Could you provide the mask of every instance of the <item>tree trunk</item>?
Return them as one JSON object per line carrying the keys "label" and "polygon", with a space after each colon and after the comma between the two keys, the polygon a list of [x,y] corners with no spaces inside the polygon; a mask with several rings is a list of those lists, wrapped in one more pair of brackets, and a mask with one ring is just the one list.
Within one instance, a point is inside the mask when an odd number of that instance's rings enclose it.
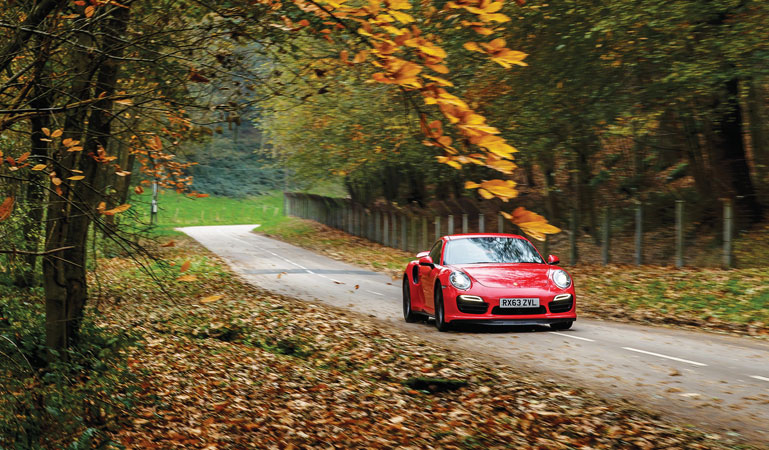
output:
{"label": "tree trunk", "polygon": [[758,174],[756,182],[766,190],[769,190],[769,113],[766,106],[766,90],[763,88],[758,80],[753,79],[749,83],[748,87],[749,93],[747,100],[748,113],[750,128],[750,135],[755,165],[755,172]]}
{"label": "tree trunk", "polygon": [[[47,345],[51,350],[60,351],[76,343],[87,298],[86,265],[86,246],[88,230],[96,211],[96,207],[102,196],[107,166],[94,158],[100,148],[109,148],[108,142],[111,137],[112,101],[108,99],[116,90],[119,65],[118,59],[122,54],[122,47],[117,38],[123,34],[127,26],[128,8],[116,7],[101,29],[104,37],[102,58],[94,59],[91,53],[79,51],[73,54],[73,66],[78,76],[73,82],[70,96],[77,102],[91,97],[94,92],[106,94],[103,99],[92,103],[90,116],[85,108],[72,109],[65,119],[65,136],[75,139],[82,138],[83,152],[69,152],[59,148],[60,171],[80,170],[88,182],[61,183],[61,190],[49,203],[46,233],[46,251],[52,251],[62,248],[66,249],[45,258],[43,266],[45,279]],[[82,49],[98,44],[90,40],[90,34],[83,33],[77,37]],[[61,178],[65,178],[69,173],[63,173]]]}
{"label": "tree trunk", "polygon": [[[26,263],[21,271],[16,275],[15,284],[20,287],[30,287],[34,285],[38,256],[34,255],[37,251],[42,239],[41,233],[43,228],[44,207],[45,193],[43,186],[48,177],[42,172],[30,172],[30,181],[27,185],[25,198],[28,210],[25,220],[23,249],[31,253],[24,257]],[[33,165],[47,162],[49,154],[49,146],[42,129],[50,127],[51,119],[49,115],[37,115],[30,118],[30,161]],[[33,76],[33,98],[30,102],[30,106],[37,109],[51,108],[53,101],[51,87],[42,83],[46,63],[46,59],[40,59],[37,64]],[[50,40],[40,38],[37,50],[38,54],[47,54],[50,50]]]}
{"label": "tree trunk", "polygon": [[713,156],[711,164],[713,178],[716,182],[719,197],[735,198],[735,203],[737,223],[743,225],[759,222],[763,216],[763,209],[758,200],[751,177],[749,169],[743,135],[743,126],[742,113],[739,103],[739,80],[735,78],[728,81],[725,86],[726,90],[725,97],[718,102],[716,110],[721,112],[714,126],[716,132],[709,135],[711,151]]}

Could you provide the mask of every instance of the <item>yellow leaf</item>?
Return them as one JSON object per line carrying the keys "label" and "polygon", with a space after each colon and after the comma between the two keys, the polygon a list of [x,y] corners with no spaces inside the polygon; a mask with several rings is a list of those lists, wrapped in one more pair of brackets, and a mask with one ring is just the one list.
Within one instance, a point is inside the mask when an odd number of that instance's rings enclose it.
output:
{"label": "yellow leaf", "polygon": [[415,21],[415,19],[410,15],[409,14],[394,10],[392,10],[388,13],[395,19],[404,24],[407,24]]}
{"label": "yellow leaf", "polygon": [[77,181],[81,180],[85,178],[85,176],[80,175],[74,176],[73,176],[66,179],[73,181]]}
{"label": "yellow leaf", "polygon": [[439,85],[444,86],[451,87],[455,85],[449,81],[439,77],[433,76],[426,74],[421,75],[425,78],[432,80],[438,83]]}
{"label": "yellow leaf", "polygon": [[47,165],[45,164],[38,164],[31,168],[31,170],[36,171],[40,171],[46,169]]}
{"label": "yellow leaf", "polygon": [[369,52],[364,50],[357,53],[353,59],[353,63],[356,64],[361,63],[366,61]]}
{"label": "yellow leaf", "polygon": [[516,197],[518,193],[515,188],[516,183],[509,180],[491,180],[489,181],[484,181],[481,185],[483,188],[491,193],[496,197],[506,202],[510,199]]}
{"label": "yellow leaf", "polygon": [[478,46],[478,44],[474,42],[473,42],[466,42],[463,46],[466,50],[480,52],[484,51]]}
{"label": "yellow leaf", "polygon": [[465,189],[472,189],[479,188],[481,185],[477,183],[470,181],[466,181],[465,185]]}
{"label": "yellow leaf", "polygon": [[484,14],[480,16],[480,19],[487,22],[495,22],[502,23],[507,22],[511,20],[507,15],[499,13],[494,13],[496,14]]}
{"label": "yellow leaf", "polygon": [[394,10],[403,9],[409,9],[413,8],[409,0],[385,0],[385,2],[390,9],[396,9]]}
{"label": "yellow leaf", "polygon": [[41,130],[46,136],[50,136],[51,134],[50,129],[45,127],[44,126]]}
{"label": "yellow leaf", "polygon": [[177,278],[177,281],[188,282],[195,281],[197,280],[196,276],[188,274],[189,275],[184,275]]}
{"label": "yellow leaf", "polygon": [[200,300],[200,303],[211,303],[219,300],[224,297],[222,296],[224,295],[211,295],[213,296],[208,296]]}
{"label": "yellow leaf", "polygon": [[478,193],[484,198],[488,200],[494,198],[494,195],[485,189],[482,189],[482,188],[478,190]]}
{"label": "yellow leaf", "polygon": [[51,133],[50,137],[55,138],[60,137],[63,133],[64,132],[60,129],[57,129]]}

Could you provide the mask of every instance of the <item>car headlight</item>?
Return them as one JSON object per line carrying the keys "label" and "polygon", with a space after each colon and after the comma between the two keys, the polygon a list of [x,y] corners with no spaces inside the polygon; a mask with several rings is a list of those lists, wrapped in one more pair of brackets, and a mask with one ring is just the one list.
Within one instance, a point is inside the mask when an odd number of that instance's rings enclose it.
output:
{"label": "car headlight", "polygon": [[456,289],[465,290],[471,287],[471,281],[468,275],[463,272],[455,271],[450,274],[449,279],[450,282]]}
{"label": "car headlight", "polygon": [[571,286],[572,281],[568,273],[563,270],[557,270],[552,272],[551,277],[554,283],[561,289],[565,289]]}

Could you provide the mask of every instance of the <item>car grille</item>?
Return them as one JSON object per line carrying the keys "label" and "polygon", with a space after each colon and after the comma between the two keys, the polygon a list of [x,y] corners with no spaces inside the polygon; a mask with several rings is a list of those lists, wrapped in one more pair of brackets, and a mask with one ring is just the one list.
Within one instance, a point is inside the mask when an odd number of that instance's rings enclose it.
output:
{"label": "car grille", "polygon": [[545,307],[541,306],[537,308],[501,308],[497,306],[492,309],[492,314],[499,315],[529,315],[546,314],[547,312]]}
{"label": "car grille", "polygon": [[551,313],[562,313],[567,312],[571,310],[573,306],[573,299],[569,298],[568,300],[554,301],[550,302],[549,307]]}
{"label": "car grille", "polygon": [[458,299],[457,306],[460,312],[470,314],[485,314],[488,309],[488,303],[474,302],[464,302]]}

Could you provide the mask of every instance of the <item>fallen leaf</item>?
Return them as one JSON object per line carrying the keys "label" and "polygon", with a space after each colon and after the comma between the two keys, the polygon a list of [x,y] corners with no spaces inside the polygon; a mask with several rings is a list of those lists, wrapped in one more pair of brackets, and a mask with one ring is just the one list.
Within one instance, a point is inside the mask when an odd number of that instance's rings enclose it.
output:
{"label": "fallen leaf", "polygon": [[200,302],[201,303],[211,303],[221,299],[222,297],[223,299],[223,295],[213,295],[201,299]]}

